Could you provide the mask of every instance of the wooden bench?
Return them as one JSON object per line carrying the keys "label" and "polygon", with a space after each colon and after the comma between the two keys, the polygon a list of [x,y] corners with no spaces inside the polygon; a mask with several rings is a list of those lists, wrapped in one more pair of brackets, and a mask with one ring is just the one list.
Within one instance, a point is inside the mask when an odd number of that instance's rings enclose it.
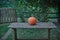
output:
{"label": "wooden bench", "polygon": [[17,40],[17,30],[15,29],[22,28],[26,29],[31,28],[36,28],[40,29],[38,28],[43,29],[48,29],[48,40],[50,40],[50,30],[54,28],[58,28],[54,23],[50,22],[39,22],[41,23],[37,23],[36,25],[30,25],[27,23],[11,23],[8,27],[8,28],[12,28],[14,31],[14,40]]}

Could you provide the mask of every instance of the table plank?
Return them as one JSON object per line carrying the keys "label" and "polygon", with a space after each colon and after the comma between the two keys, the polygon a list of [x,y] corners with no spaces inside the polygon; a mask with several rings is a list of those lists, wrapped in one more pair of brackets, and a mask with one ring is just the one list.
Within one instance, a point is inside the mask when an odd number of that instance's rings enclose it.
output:
{"label": "table plank", "polygon": [[41,23],[36,23],[36,25],[30,25],[27,23],[12,23],[7,27],[12,28],[57,28],[57,27],[54,23],[50,22],[39,22]]}

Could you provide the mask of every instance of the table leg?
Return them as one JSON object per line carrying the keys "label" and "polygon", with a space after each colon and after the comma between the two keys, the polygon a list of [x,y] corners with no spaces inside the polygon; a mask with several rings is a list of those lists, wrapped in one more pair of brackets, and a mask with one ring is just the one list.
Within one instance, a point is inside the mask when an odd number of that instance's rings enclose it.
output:
{"label": "table leg", "polygon": [[14,40],[17,40],[17,32],[16,28],[13,28],[14,32]]}
{"label": "table leg", "polygon": [[50,32],[51,28],[49,28],[48,31],[48,40],[50,40]]}

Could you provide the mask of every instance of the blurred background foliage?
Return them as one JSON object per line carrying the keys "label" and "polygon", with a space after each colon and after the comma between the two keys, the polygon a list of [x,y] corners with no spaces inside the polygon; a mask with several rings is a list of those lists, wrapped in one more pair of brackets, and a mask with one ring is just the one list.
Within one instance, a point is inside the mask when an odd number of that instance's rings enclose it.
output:
{"label": "blurred background foliage", "polygon": [[[25,22],[24,19],[25,21],[24,17],[25,18],[32,16],[32,15],[36,17],[38,22],[43,21],[43,22],[46,21],[57,22],[57,18],[58,8],[57,4],[59,0],[0,0],[0,8],[4,8],[2,7],[7,8],[16,8],[16,10],[18,18],[16,19],[20,19],[20,17],[22,21],[20,22]],[[43,14],[44,14],[44,15],[43,16]]]}

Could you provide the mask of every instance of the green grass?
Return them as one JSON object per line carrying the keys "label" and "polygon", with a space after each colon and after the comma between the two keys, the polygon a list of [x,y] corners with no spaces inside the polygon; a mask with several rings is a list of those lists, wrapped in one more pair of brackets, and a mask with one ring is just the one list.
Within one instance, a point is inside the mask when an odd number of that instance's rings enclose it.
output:
{"label": "green grass", "polygon": [[0,24],[0,38],[7,32],[8,28],[8,25],[10,24],[3,23],[5,24]]}
{"label": "green grass", "polygon": [[[32,39],[33,38],[39,39],[39,38],[47,38],[47,34],[46,33],[47,33],[47,30],[45,29],[45,30],[42,30],[42,29],[17,29],[17,37],[18,39],[23,39],[23,38],[29,39],[29,38]],[[13,40],[13,35],[14,35],[13,32],[10,34],[10,36],[7,38],[7,40]],[[43,32],[41,33],[41,32]],[[42,33],[44,33],[42,34]],[[46,35],[44,36],[44,35]]]}
{"label": "green grass", "polygon": [[[17,38],[20,39],[25,39],[23,38],[29,39],[30,37],[30,39],[34,38],[39,39],[47,38],[48,34],[47,33],[47,29],[17,29]],[[51,34],[50,32],[51,36],[51,40],[57,40],[56,35],[56,30],[55,29],[51,30]],[[13,31],[6,40],[13,40],[14,39],[13,36],[13,34],[14,36]]]}

